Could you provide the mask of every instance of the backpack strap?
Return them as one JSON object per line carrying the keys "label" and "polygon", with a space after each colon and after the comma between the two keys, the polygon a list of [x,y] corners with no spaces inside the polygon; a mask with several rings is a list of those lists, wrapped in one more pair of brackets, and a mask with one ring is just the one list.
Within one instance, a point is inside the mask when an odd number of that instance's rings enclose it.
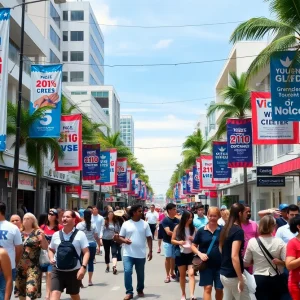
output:
{"label": "backpack strap", "polygon": [[60,240],[63,242],[65,241],[62,230],[59,231]]}
{"label": "backpack strap", "polygon": [[70,238],[69,241],[72,243],[78,231],[79,230],[75,228],[75,229]]}

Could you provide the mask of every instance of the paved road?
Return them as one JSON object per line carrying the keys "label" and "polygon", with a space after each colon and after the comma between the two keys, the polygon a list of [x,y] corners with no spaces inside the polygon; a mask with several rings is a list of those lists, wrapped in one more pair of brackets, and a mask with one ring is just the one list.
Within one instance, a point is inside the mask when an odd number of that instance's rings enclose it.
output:
{"label": "paved road", "polygon": [[[81,290],[81,300],[122,300],[125,295],[123,267],[122,262],[119,263],[118,268],[119,272],[118,275],[113,275],[111,271],[109,274],[105,273],[105,269],[104,256],[96,256],[97,263],[95,266],[95,271],[93,280],[94,286],[85,288]],[[165,276],[164,265],[164,258],[162,254],[156,254],[157,246],[157,241],[154,241],[154,256],[152,261],[146,263],[145,288],[145,298],[140,298],[150,300],[159,299],[176,300],[181,298],[179,283],[176,282],[164,283]],[[195,295],[198,299],[202,299],[203,291],[198,285],[199,275],[196,278],[196,288]],[[134,271],[133,278],[133,287],[136,288],[136,275]],[[83,280],[84,286],[87,286],[87,274]],[[69,295],[63,294],[62,299],[70,299]],[[43,300],[45,294],[43,292],[42,298]],[[139,299],[136,295],[133,299]],[[187,289],[187,295],[189,295],[188,288]],[[44,285],[43,290],[44,292]]]}

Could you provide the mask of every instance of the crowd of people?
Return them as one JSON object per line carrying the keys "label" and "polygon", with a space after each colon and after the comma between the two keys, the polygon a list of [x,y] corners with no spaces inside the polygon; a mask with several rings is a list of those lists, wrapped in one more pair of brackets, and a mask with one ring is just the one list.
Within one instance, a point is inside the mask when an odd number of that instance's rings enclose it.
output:
{"label": "crowd of people", "polygon": [[[9,300],[12,294],[22,300],[41,298],[42,274],[45,273],[46,291],[44,296],[46,300],[59,300],[64,290],[74,300],[79,300],[83,277],[88,273],[88,286],[93,286],[94,261],[96,254],[101,254],[101,246],[104,250],[105,271],[118,275],[118,262],[123,261],[125,294],[124,300],[133,299],[134,291],[132,283],[133,266],[135,267],[137,278],[137,297],[144,297],[145,277],[145,263],[153,258],[153,240],[158,239],[158,253],[163,252],[165,259],[166,285],[172,281],[178,281],[181,289],[181,300],[195,300],[195,276],[199,276],[199,286],[203,287],[203,300],[211,300],[214,287],[216,300],[249,300],[254,294],[257,300],[271,300],[300,299],[300,223],[299,206],[282,204],[277,208],[259,211],[260,222],[251,221],[251,207],[235,202],[228,210],[226,206],[206,208],[201,204],[190,209],[184,208],[178,209],[174,203],[167,204],[164,210],[151,205],[149,211],[140,205],[134,205],[125,209],[108,207],[100,214],[96,206],[81,210],[64,210],[57,208],[50,209],[48,213],[40,216],[38,221],[33,214],[26,212],[22,218],[18,215],[12,215],[9,222],[5,219],[6,205],[0,201],[0,299]],[[186,293],[187,277],[189,285],[189,298]],[[112,260],[112,270],[109,268]]]}

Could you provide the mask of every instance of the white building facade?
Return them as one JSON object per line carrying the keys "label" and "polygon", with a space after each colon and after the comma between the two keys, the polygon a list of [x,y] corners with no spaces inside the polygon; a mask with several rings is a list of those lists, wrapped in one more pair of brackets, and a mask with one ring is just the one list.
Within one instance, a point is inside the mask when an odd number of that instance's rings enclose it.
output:
{"label": "white building facade", "polygon": [[134,121],[132,116],[130,115],[121,115],[120,122],[120,128],[121,138],[125,145],[130,149],[133,154],[134,152]]}

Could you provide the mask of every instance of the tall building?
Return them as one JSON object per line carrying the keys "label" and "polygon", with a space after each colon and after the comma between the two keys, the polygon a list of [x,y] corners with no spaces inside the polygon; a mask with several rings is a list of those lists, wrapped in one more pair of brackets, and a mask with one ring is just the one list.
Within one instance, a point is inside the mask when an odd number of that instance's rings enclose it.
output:
{"label": "tall building", "polygon": [[122,115],[120,119],[120,128],[121,138],[125,145],[130,149],[133,154],[134,152],[134,123],[133,119],[131,115]]}

